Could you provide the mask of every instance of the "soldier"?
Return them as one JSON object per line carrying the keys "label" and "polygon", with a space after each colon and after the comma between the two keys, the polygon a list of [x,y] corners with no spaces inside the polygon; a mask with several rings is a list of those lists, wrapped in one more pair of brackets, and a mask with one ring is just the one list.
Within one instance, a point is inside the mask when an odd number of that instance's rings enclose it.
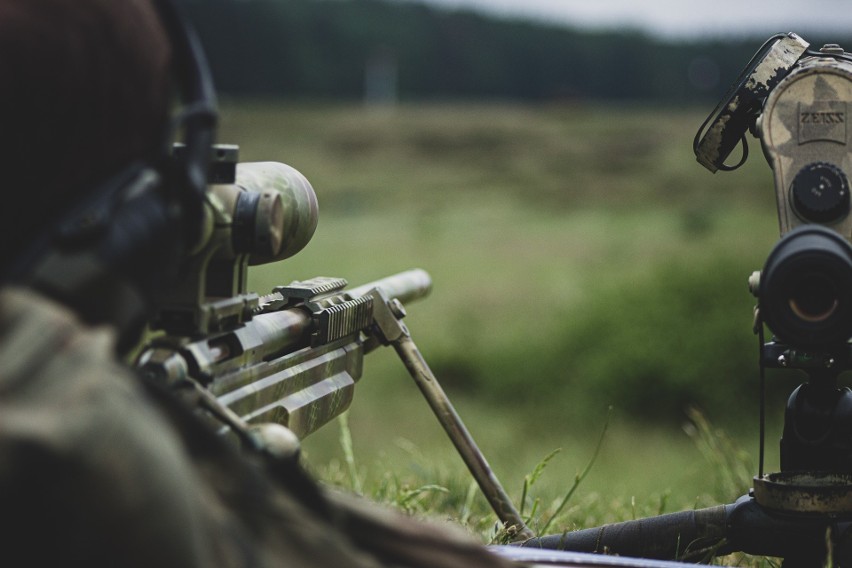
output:
{"label": "soldier", "polygon": [[[156,566],[500,566],[504,562],[467,538],[324,491],[292,462],[266,463],[237,455],[170,395],[140,381],[117,357],[116,340],[133,337],[155,291],[151,277],[122,252],[152,231],[142,221],[162,221],[141,257],[157,267],[157,280],[168,282],[175,249],[191,238],[169,229],[175,203],[168,202],[169,187],[148,184],[130,164],[155,160],[168,132],[176,47],[152,0],[0,0],[0,74],[3,78],[0,134],[6,204],[1,208],[0,271],[4,276],[0,297],[0,525],[3,565]],[[117,221],[101,214],[100,203],[125,205],[130,199],[140,199]],[[193,226],[192,207],[182,208],[182,222]],[[126,171],[133,172],[132,191],[127,191]],[[85,215],[74,214],[84,204]]]}

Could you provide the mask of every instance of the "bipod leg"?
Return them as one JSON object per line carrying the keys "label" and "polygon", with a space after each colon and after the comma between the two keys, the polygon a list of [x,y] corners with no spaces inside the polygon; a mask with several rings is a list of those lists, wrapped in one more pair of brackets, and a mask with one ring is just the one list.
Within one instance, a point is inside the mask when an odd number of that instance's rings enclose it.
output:
{"label": "bipod leg", "polygon": [[395,300],[388,301],[379,290],[372,290],[373,310],[375,323],[383,343],[392,345],[427,401],[430,407],[454,445],[497,516],[507,529],[514,531],[513,541],[522,541],[536,536],[526,525],[469,432],[433,373],[419,351],[407,328],[400,320],[405,314],[402,304]]}

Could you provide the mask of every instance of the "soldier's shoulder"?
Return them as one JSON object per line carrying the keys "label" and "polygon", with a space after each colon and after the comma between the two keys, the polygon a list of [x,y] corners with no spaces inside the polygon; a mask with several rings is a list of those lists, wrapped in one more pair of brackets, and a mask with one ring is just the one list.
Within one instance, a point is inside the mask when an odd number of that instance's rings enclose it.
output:
{"label": "soldier's shoulder", "polygon": [[5,287],[0,290],[0,372],[0,390],[11,388],[23,381],[30,381],[41,375],[61,372],[67,375],[82,367],[115,369],[117,365],[114,354],[114,334],[109,328],[90,328],[83,324],[70,309],[27,288]]}

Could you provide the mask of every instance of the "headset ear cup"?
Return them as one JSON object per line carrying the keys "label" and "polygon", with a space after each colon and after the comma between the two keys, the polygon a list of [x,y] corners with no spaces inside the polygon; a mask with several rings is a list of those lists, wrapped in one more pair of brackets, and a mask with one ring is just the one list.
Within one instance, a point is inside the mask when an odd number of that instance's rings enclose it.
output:
{"label": "headset ear cup", "polygon": [[28,268],[24,283],[70,306],[86,321],[93,324],[110,323],[119,330],[119,346],[122,350],[131,347],[149,316],[153,302],[164,287],[172,285],[185,251],[181,208],[163,195],[165,191],[159,173],[143,165],[134,165],[113,177],[96,191],[97,198],[68,217],[48,239],[37,257],[38,261]]}
{"label": "headset ear cup", "polygon": [[108,232],[101,244],[99,255],[114,271],[128,281],[136,284],[145,297],[155,297],[159,289],[172,284],[186,249],[186,241],[182,225],[183,216],[179,207],[162,198],[160,187],[154,190],[129,199],[115,212]]}

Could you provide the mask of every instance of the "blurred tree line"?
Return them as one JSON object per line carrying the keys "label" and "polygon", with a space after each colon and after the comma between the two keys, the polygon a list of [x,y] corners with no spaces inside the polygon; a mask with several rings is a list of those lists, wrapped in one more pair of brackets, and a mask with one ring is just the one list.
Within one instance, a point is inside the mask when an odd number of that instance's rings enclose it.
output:
{"label": "blurred tree line", "polygon": [[538,101],[569,100],[650,100],[673,103],[718,99],[762,42],[765,37],[674,42],[660,40],[636,31],[586,31],[569,27],[495,18],[464,10],[448,11],[418,3],[383,0],[183,0],[209,55],[219,92],[234,95],[355,100],[363,98],[372,72],[383,77],[392,98],[407,100],[483,98]]}

